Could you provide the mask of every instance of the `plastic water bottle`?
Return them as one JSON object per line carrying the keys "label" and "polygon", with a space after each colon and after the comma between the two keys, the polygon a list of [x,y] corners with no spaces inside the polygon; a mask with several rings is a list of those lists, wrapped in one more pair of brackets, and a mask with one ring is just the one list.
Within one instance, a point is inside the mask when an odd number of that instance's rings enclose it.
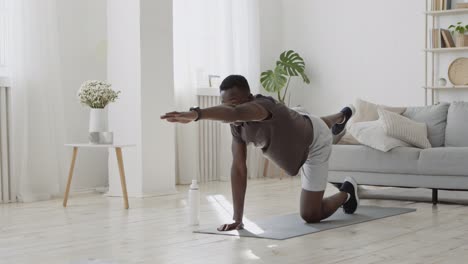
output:
{"label": "plastic water bottle", "polygon": [[200,206],[200,198],[199,187],[197,183],[197,180],[192,180],[192,184],[190,185],[189,194],[189,225],[197,225],[199,224]]}

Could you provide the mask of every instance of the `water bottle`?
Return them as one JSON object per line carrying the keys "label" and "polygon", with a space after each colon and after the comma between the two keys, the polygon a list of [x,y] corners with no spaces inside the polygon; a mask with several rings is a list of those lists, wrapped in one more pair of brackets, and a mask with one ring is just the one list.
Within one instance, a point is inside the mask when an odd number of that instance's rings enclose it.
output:
{"label": "water bottle", "polygon": [[198,225],[199,223],[199,219],[200,211],[199,206],[200,208],[200,200],[199,187],[197,183],[197,180],[192,180],[192,184],[190,185],[189,194],[188,193],[189,199],[189,225]]}

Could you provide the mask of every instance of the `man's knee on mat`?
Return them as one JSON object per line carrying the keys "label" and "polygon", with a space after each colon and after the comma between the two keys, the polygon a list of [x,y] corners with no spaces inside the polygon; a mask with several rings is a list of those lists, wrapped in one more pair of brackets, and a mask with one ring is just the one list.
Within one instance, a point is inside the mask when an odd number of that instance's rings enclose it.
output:
{"label": "man's knee on mat", "polygon": [[308,223],[317,223],[321,221],[321,214],[319,212],[315,213],[311,213],[301,212],[301,216],[304,221]]}

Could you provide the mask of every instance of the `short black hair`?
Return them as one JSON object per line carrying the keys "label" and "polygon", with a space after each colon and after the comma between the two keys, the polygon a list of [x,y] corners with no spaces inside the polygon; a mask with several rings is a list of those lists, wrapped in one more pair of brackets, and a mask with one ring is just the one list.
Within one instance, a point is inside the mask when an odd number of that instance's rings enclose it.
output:
{"label": "short black hair", "polygon": [[248,93],[250,93],[250,88],[247,79],[241,75],[229,75],[229,76],[225,78],[222,82],[220,86],[220,91],[223,91],[231,89],[235,87],[239,89]]}

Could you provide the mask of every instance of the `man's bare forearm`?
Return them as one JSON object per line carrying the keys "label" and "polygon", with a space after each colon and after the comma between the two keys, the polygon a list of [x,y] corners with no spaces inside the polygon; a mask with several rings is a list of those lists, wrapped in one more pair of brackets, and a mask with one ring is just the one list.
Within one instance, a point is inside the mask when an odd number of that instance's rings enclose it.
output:
{"label": "man's bare forearm", "polygon": [[202,117],[201,119],[211,120],[222,121],[227,123],[232,122],[234,122],[238,120],[238,112],[234,107],[222,105],[218,105],[220,106],[208,107],[210,108],[201,109]]}
{"label": "man's bare forearm", "polygon": [[254,103],[247,103],[235,106],[225,105],[221,105],[203,109],[201,109],[201,119],[204,119],[222,121],[228,123],[234,122],[257,121],[263,120],[268,117],[269,113],[266,109],[259,105]]}
{"label": "man's bare forearm", "polygon": [[247,183],[247,167],[240,167],[232,166],[231,171],[231,183],[233,199],[233,208],[234,212],[233,219],[236,222],[242,222],[245,196]]}

